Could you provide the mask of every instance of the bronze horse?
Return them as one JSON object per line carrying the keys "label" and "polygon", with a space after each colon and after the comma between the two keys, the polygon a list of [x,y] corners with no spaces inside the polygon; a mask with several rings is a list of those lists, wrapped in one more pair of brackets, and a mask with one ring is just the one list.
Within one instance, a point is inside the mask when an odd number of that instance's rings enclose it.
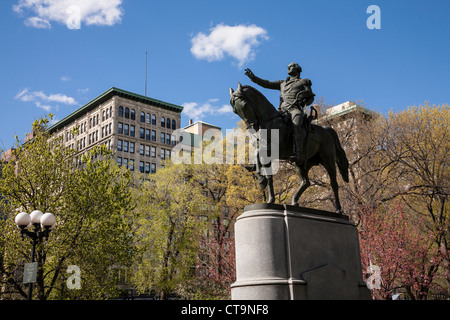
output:
{"label": "bronze horse", "polygon": [[[279,160],[284,160],[293,162],[301,180],[300,186],[292,198],[291,205],[298,205],[298,201],[302,194],[310,185],[308,174],[311,167],[321,164],[326,170],[330,178],[331,185],[335,198],[335,203],[336,213],[342,213],[338,192],[338,185],[336,177],[336,163],[344,181],[348,183],[348,168],[349,164],[345,152],[341,146],[338,136],[335,130],[330,127],[324,127],[305,121],[303,123],[309,123],[307,130],[307,148],[306,163],[298,163],[291,160],[294,152],[291,126],[288,120],[256,89],[250,86],[242,86],[240,82],[236,91],[230,88],[230,101],[234,112],[240,116],[246,124],[247,128],[251,128],[257,131],[264,129],[271,133],[271,129],[278,129],[279,137],[279,141],[269,141],[270,137],[264,141],[260,138],[258,142],[258,151],[262,147],[267,148],[271,145],[278,148]],[[267,188],[268,194],[268,203],[273,203],[275,200],[272,175],[265,175],[258,169],[257,170],[260,180],[260,184],[263,189]],[[257,150],[257,161],[256,168],[260,168],[262,163]]]}

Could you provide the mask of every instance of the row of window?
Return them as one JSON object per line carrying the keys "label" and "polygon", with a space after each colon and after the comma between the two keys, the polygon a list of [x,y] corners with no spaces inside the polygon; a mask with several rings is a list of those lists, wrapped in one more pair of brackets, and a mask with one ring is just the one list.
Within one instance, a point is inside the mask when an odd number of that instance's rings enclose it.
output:
{"label": "row of window", "polygon": [[[152,174],[156,173],[156,163],[152,163],[141,161],[139,163],[139,171],[142,173],[152,173]],[[132,159],[117,157],[117,161],[118,165],[122,167],[122,166],[131,171],[135,170],[134,160]]]}
{"label": "row of window", "polygon": [[[139,166],[139,171],[142,173],[152,173],[152,174],[156,173],[156,164],[142,161],[140,161]],[[118,165],[126,168],[130,170],[130,171],[134,171],[135,170],[134,165],[134,161],[135,160],[126,158],[118,157],[117,160]]]}
{"label": "row of window", "polygon": [[[118,142],[117,147],[117,151],[129,152],[130,153],[135,153],[135,142],[131,142],[124,140],[119,139]],[[139,149],[139,154],[144,156],[156,158],[156,148],[157,147],[140,144]],[[167,159],[171,157],[171,150],[167,149],[161,148],[160,153],[160,158],[163,160]]]}
{"label": "row of window", "polygon": [[134,153],[135,151],[135,144],[136,143],[127,141],[121,140],[119,138],[117,146],[117,151],[120,151]]}
{"label": "row of window", "polygon": [[131,171],[134,171],[134,161],[135,160],[126,158],[118,157],[117,160],[117,162],[119,166],[123,166]]}
{"label": "row of window", "polygon": [[[135,120],[136,116],[135,114],[135,110],[127,107],[119,106],[118,113],[118,117],[123,117],[127,119]],[[140,114],[140,121],[144,123],[155,125],[157,124],[157,120],[155,114],[146,113],[142,111]],[[168,118],[162,117],[160,121],[160,123],[161,127],[165,127],[174,130],[176,129],[176,120]]]}

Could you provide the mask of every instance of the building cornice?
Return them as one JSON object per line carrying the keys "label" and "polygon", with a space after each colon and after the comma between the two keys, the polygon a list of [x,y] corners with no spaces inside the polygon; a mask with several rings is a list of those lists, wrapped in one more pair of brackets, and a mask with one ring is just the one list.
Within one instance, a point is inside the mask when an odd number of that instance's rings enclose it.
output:
{"label": "building cornice", "polygon": [[112,87],[80,108],[75,111],[64,118],[47,129],[51,133],[56,131],[71,123],[80,117],[99,106],[101,104],[109,100],[115,96],[121,97],[154,106],[164,109],[172,111],[181,113],[184,107],[173,104],[141,95],[124,90],[114,87]]}

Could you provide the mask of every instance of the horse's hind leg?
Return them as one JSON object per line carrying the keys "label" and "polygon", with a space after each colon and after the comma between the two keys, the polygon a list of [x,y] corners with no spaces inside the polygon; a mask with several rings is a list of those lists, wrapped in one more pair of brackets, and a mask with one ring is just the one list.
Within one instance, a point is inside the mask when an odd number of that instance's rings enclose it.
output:
{"label": "horse's hind leg", "polygon": [[298,201],[301,196],[303,193],[310,185],[309,177],[308,176],[309,168],[304,168],[303,164],[302,166],[295,165],[296,169],[297,172],[301,179],[301,183],[299,188],[292,198],[292,200],[291,205],[296,206],[298,206]]}
{"label": "horse's hind leg", "polygon": [[335,203],[336,213],[342,214],[341,213],[341,206],[339,198],[338,190],[338,186],[336,174],[336,167],[334,162],[330,161],[327,162],[329,163],[324,164],[324,166],[327,171],[330,178],[330,182],[334,195],[335,199]]}
{"label": "horse's hind leg", "polygon": [[267,180],[267,186],[268,198],[267,203],[274,203],[275,201],[275,197],[273,183],[273,176],[266,176]]}

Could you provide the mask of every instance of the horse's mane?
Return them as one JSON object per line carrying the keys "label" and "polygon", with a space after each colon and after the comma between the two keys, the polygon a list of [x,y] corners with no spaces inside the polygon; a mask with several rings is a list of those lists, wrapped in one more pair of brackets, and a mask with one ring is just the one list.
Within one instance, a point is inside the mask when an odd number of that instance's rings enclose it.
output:
{"label": "horse's mane", "polygon": [[243,87],[242,85],[242,90],[249,89],[261,98],[265,100],[266,101],[268,102],[266,103],[272,104],[268,100],[260,91],[253,87],[249,85],[244,85]]}

